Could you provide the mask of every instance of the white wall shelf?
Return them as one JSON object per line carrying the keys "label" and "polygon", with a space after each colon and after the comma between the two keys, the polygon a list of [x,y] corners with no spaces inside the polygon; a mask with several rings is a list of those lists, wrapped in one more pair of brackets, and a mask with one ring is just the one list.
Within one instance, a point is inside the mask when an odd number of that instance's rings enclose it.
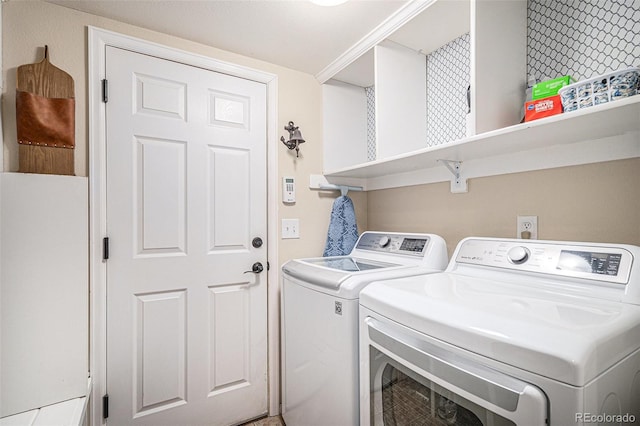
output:
{"label": "white wall shelf", "polygon": [[[396,14],[373,31],[317,76],[324,87],[324,174],[329,183],[362,186],[366,190],[372,190],[451,181],[451,192],[467,192],[467,179],[640,157],[640,96],[624,99],[578,111],[518,124],[522,114],[526,73],[527,31],[527,2],[506,2],[498,0],[472,0],[456,2],[441,0],[410,0]],[[411,117],[417,109],[415,101],[409,106],[397,101],[424,90],[415,77],[406,77],[395,70],[386,73],[386,67],[400,60],[386,60],[378,51],[389,44],[402,45],[410,53],[426,55],[456,37],[469,32],[470,92],[470,112],[467,116],[467,133],[474,136],[449,141],[436,146],[420,148],[427,145],[422,124]],[[371,109],[369,93],[375,93],[375,106]],[[373,147],[377,160],[367,162]],[[426,115],[425,122],[434,123],[437,117]],[[443,82],[438,75],[432,86]],[[453,175],[446,165],[456,166]]]}
{"label": "white wall shelf", "polygon": [[[504,128],[518,122],[525,96],[523,79],[526,74],[526,2],[480,1],[410,0],[406,5],[316,77],[323,83],[323,140],[324,170],[333,176],[369,179],[433,167],[430,163],[425,164],[423,156],[430,135],[439,142],[444,136],[432,129],[450,129],[447,137],[458,138],[464,133],[466,120],[467,134],[482,133]],[[452,189],[456,192],[466,192],[463,172],[454,178]],[[429,97],[436,92],[448,105],[441,105]],[[469,141],[482,139],[469,138],[449,143],[452,147]],[[439,69],[428,74],[429,64],[439,64],[442,57],[445,65],[433,65]],[[445,66],[461,72],[454,76],[441,70]],[[390,187],[387,182],[365,182],[367,187],[380,185]],[[427,159],[461,161],[457,158],[432,157],[428,155]],[[468,103],[458,97],[467,91],[470,86]],[[445,110],[448,115],[445,121],[439,111]],[[366,160],[372,157],[378,158],[371,163]]]}
{"label": "white wall shelf", "polygon": [[349,178],[352,184],[356,178],[368,190],[447,181],[451,179],[450,173],[438,160],[462,161],[461,175],[465,178],[496,175],[500,174],[598,162],[626,158],[640,157],[640,95],[633,97],[577,111],[498,129],[446,144],[417,150],[381,160],[373,161],[346,168],[325,171],[325,176],[333,183],[340,183],[342,178]]}

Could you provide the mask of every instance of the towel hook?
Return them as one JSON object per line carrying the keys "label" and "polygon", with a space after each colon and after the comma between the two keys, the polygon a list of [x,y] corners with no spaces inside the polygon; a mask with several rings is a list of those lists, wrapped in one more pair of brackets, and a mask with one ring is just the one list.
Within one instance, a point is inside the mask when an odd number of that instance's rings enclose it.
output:
{"label": "towel hook", "polygon": [[359,186],[338,185],[330,184],[320,184],[317,189],[324,190],[338,190],[341,192],[341,196],[346,196],[349,191],[363,191],[363,187]]}
{"label": "towel hook", "polygon": [[309,184],[309,189],[324,190],[333,190],[340,191],[341,196],[346,196],[349,191],[364,191],[364,186],[356,186],[341,184],[333,184],[329,183],[323,175],[310,175]]}

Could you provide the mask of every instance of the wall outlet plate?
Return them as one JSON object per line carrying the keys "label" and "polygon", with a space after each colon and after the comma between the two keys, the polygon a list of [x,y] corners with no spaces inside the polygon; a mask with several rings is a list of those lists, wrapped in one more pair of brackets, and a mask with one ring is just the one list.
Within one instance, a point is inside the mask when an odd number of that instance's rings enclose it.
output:
{"label": "wall outlet plate", "polygon": [[538,216],[517,216],[517,231],[516,238],[523,239],[538,239]]}

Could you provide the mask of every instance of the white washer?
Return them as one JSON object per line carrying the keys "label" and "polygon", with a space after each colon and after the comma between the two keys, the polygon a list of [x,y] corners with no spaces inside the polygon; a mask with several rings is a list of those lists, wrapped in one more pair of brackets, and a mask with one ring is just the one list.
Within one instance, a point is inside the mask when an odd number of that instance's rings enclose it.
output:
{"label": "white washer", "polygon": [[329,257],[292,260],[283,265],[282,310],[282,414],[287,426],[305,425],[346,426],[357,424],[359,416],[358,395],[358,296],[363,287],[376,280],[444,271],[447,264],[446,244],[441,237],[431,234],[411,234],[366,232],[361,235],[349,256]]}
{"label": "white washer", "polygon": [[[534,425],[633,424],[640,421],[640,247],[609,244],[469,238],[460,242],[446,271],[438,274],[373,283],[360,295],[361,425],[392,423],[391,419],[420,423],[426,417],[441,417],[451,425]],[[407,389],[422,402],[413,405],[407,401]]]}

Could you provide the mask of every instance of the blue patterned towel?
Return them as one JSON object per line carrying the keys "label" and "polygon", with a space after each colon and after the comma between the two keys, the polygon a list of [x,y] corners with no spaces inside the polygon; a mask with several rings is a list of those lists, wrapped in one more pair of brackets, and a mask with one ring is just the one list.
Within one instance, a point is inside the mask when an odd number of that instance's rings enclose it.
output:
{"label": "blue patterned towel", "polygon": [[348,196],[344,195],[337,198],[334,203],[332,209],[325,250],[322,256],[337,256],[348,255],[356,244],[358,237],[356,218],[353,202]]}

